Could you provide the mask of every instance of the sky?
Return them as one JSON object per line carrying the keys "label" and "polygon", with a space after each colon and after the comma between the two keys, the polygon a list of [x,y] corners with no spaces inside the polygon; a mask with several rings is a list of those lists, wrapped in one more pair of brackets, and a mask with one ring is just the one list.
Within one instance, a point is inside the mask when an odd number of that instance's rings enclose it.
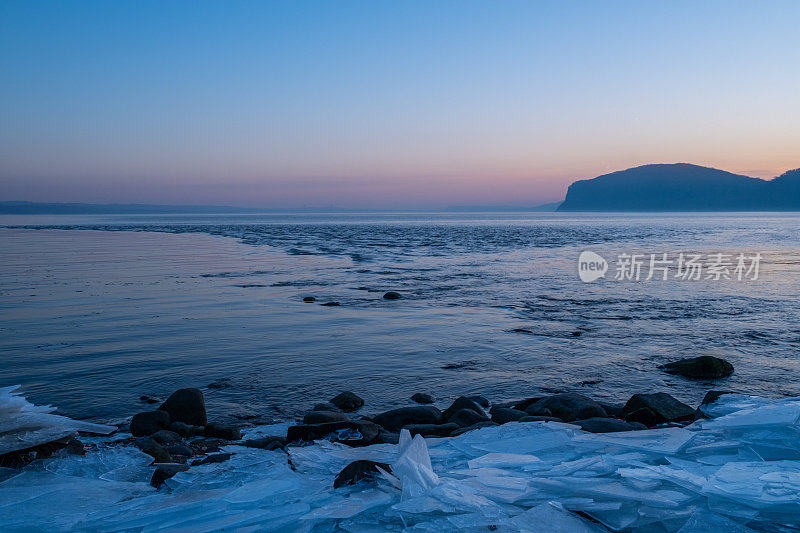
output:
{"label": "sky", "polygon": [[690,162],[768,179],[800,165],[800,1],[672,1],[347,1],[72,1],[0,0],[0,200],[241,205],[255,207],[431,208],[458,205],[532,205],[562,199],[570,182],[646,163]]}

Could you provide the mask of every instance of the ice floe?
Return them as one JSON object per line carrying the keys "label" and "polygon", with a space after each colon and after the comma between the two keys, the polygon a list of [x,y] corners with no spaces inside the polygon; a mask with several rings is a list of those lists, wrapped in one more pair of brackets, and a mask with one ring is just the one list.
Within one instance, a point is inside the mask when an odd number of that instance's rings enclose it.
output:
{"label": "ice floe", "polygon": [[[800,400],[770,400],[730,394],[703,408],[710,417],[687,426],[608,434],[589,434],[570,424],[547,422],[513,423],[479,429],[454,438],[426,439],[403,432],[398,445],[380,444],[356,449],[328,441],[273,451],[228,444],[222,451],[233,454],[229,461],[196,466],[175,475],[159,491],[147,484],[153,469],[148,456],[119,442],[100,443],[84,456],[70,455],[37,461],[16,472],[4,472],[0,487],[0,530],[202,531],[235,530],[280,531],[345,531],[355,533],[378,531],[440,532],[445,531],[563,532],[626,531],[693,533],[797,530],[800,519]],[[334,476],[350,462],[363,459],[389,464],[392,470],[369,482],[333,489]],[[285,432],[286,424],[252,429],[249,436]],[[3,388],[4,412],[9,412],[9,396],[19,405],[20,397]]]}

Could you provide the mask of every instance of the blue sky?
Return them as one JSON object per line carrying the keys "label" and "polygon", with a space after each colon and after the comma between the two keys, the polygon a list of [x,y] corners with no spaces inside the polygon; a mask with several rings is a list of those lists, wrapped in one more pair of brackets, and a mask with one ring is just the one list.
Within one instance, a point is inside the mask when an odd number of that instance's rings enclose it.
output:
{"label": "blue sky", "polygon": [[800,31],[800,2],[222,2],[0,2],[0,199],[53,201],[203,203],[289,207],[308,205],[355,207],[433,207],[460,204],[528,205],[561,198],[570,181],[649,162],[693,162],[766,178],[800,165]]}

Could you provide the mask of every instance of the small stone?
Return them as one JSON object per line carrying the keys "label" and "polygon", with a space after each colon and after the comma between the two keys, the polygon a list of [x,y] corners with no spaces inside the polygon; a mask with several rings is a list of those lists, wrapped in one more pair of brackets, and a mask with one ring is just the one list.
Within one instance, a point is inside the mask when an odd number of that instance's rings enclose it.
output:
{"label": "small stone", "polygon": [[701,402],[701,405],[705,405],[716,402],[722,395],[729,394],[735,394],[731,391],[727,391],[713,390],[708,392],[707,392]]}
{"label": "small stone", "polygon": [[607,413],[600,404],[590,398],[579,394],[571,393],[559,393],[542,399],[527,408],[526,412],[532,415],[546,416],[541,409],[547,409],[555,416],[566,422],[581,419],[597,417],[607,417]]}
{"label": "small stone", "polygon": [[169,427],[169,430],[176,433],[185,438],[198,436],[202,436],[204,433],[204,427],[200,426],[193,426],[186,424],[182,422],[172,422]]}
{"label": "small stone", "polygon": [[434,399],[431,395],[423,393],[416,393],[411,396],[411,400],[419,404],[430,404],[434,403]]}
{"label": "small stone", "polygon": [[172,445],[165,448],[168,453],[173,457],[189,457],[193,455],[193,451],[188,446],[181,444],[176,445]]}
{"label": "small stone", "polygon": [[335,489],[347,485],[352,485],[362,481],[371,480],[380,475],[379,468],[388,473],[392,473],[390,465],[383,463],[367,460],[358,460],[349,464],[337,474],[333,485]]}
{"label": "small stone", "polygon": [[206,464],[221,463],[226,461],[230,459],[233,453],[217,453],[219,454],[210,455],[202,459],[195,460],[191,464],[191,466],[198,466]]}
{"label": "small stone", "polygon": [[328,302],[320,304],[320,305],[324,306],[328,306],[330,307],[334,306],[338,306],[342,305],[338,302],[332,301],[333,302]]}
{"label": "small stone", "polygon": [[175,432],[167,430],[161,430],[154,433],[150,436],[153,440],[162,445],[173,444],[178,443],[182,440],[179,434]]}
{"label": "small stone", "polygon": [[313,296],[305,296],[303,299],[304,302],[315,302],[316,300],[317,299]]}
{"label": "small stone", "polygon": [[399,431],[403,427],[410,424],[440,424],[443,420],[442,414],[440,410],[433,406],[415,406],[395,409],[381,413],[372,418],[374,422],[385,429],[391,432]]}
{"label": "small stone", "polygon": [[159,408],[159,410],[168,412],[173,421],[179,421],[190,425],[201,426],[205,426],[207,423],[206,411],[203,394],[199,389],[191,388],[184,388],[173,393]]}
{"label": "small stone", "polygon": [[476,402],[474,400],[464,396],[458,398],[442,413],[444,418],[449,420],[455,413],[463,409],[470,409],[477,412],[482,412],[482,407]]}
{"label": "small stone", "polygon": [[504,424],[510,422],[518,421],[529,415],[524,411],[511,408],[496,408],[491,410],[491,420],[498,424]]}
{"label": "small stone", "polygon": [[217,422],[210,422],[205,427],[205,435],[208,437],[214,437],[227,440],[237,440],[241,439],[241,431],[238,427]]}
{"label": "small stone", "polygon": [[130,430],[133,436],[138,437],[150,435],[162,429],[166,429],[170,425],[171,421],[170,415],[164,411],[150,411],[136,414],[133,417],[130,424]]}
{"label": "small stone", "polygon": [[330,402],[321,402],[323,403],[318,403],[313,406],[312,411],[333,411],[335,412],[341,410],[337,406]]}
{"label": "small stone", "polygon": [[648,428],[644,424],[636,422],[627,422],[622,420],[611,418],[603,418],[598,417],[582,420],[578,420],[570,423],[580,426],[585,431],[593,433],[604,433],[628,431],[643,430]]}
{"label": "small stone", "polygon": [[329,401],[343,411],[348,412],[356,411],[364,405],[364,400],[352,392],[348,391],[344,391]]}
{"label": "small stone", "polygon": [[228,444],[227,440],[216,438],[198,438],[188,443],[189,447],[197,454],[202,454],[218,452],[220,447]]}
{"label": "small stone", "polygon": [[163,400],[157,397],[148,395],[143,395],[139,397],[141,401],[145,403],[152,404],[162,403],[164,401]]}
{"label": "small stone", "polygon": [[345,414],[339,411],[312,411],[304,416],[303,420],[303,424],[315,424],[344,421],[349,420],[349,417]]}
{"label": "small stone", "polygon": [[284,447],[286,443],[286,438],[282,436],[267,436],[257,439],[253,439],[244,441],[243,445],[247,447],[268,450],[276,450]]}
{"label": "small stone", "polygon": [[460,425],[450,422],[452,423],[440,424],[412,424],[408,425],[403,428],[409,431],[412,437],[418,434],[424,437],[447,437],[455,430],[459,429]]}
{"label": "small stone", "polygon": [[480,422],[489,421],[489,417],[485,415],[482,411],[480,412],[470,409],[461,409],[448,419],[448,421],[456,424],[461,427],[467,427]]}
{"label": "small stone", "polygon": [[163,447],[150,437],[140,437],[135,440],[135,445],[144,453],[153,457],[155,463],[171,463],[172,459],[168,452]]}
{"label": "small stone", "polygon": [[717,379],[730,376],[734,371],[733,365],[727,361],[723,359],[711,356],[701,356],[693,358],[686,358],[659,366],[659,368],[670,374],[680,375],[687,378],[694,379]]}
{"label": "small stone", "polygon": [[189,469],[188,465],[177,463],[163,463],[157,465],[156,469],[151,478],[150,483],[152,487],[159,488],[168,479],[178,473]]}
{"label": "small stone", "polygon": [[384,292],[383,298],[389,300],[396,300],[401,298],[401,295],[397,292],[393,291],[389,291],[385,293]]}

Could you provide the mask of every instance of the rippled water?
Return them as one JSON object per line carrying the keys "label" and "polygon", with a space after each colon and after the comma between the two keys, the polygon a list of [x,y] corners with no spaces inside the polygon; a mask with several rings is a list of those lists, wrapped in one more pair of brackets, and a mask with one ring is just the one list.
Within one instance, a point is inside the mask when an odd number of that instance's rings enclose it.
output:
{"label": "rippled water", "polygon": [[[443,401],[465,392],[483,393],[496,401],[564,389],[621,402],[637,391],[664,390],[693,403],[714,386],[764,395],[800,394],[800,216],[796,214],[631,215],[459,214],[264,215],[230,216],[2,217],[0,235],[4,258],[0,266],[0,349],[5,368],[1,384],[22,383],[33,401],[58,404],[69,415],[111,419],[141,410],[140,394],[163,395],[182,385],[205,388],[211,408],[222,414],[253,420],[293,415],[345,388],[359,392],[372,410],[404,403],[413,392],[431,392]],[[604,279],[585,285],[577,276],[577,256],[587,248],[612,261],[621,253],[764,253],[758,281],[616,281],[611,270]],[[733,377],[715,383],[693,382],[660,373],[656,365],[681,357],[707,353],[725,357],[736,366]],[[402,292],[403,299],[389,302],[380,297],[387,289]],[[318,303],[302,303],[305,295],[316,295]],[[317,305],[327,301],[341,302],[339,308]]]}

